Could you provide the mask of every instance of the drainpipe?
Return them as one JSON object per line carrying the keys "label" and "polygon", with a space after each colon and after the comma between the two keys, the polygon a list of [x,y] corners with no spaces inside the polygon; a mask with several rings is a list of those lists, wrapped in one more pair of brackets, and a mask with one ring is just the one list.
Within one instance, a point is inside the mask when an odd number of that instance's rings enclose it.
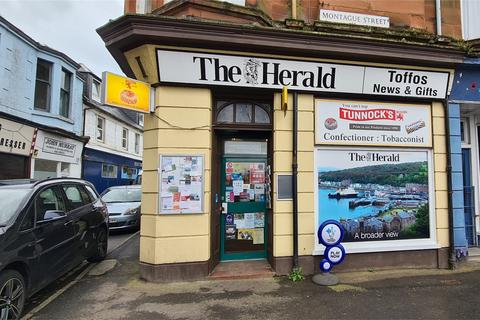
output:
{"label": "drainpipe", "polygon": [[442,35],[442,23],[441,4],[441,0],[435,0],[436,16],[436,33],[438,36]]}
{"label": "drainpipe", "polygon": [[294,91],[293,96],[293,138],[292,171],[292,176],[293,210],[293,267],[296,268],[298,267],[298,208],[297,185],[298,166],[297,157],[297,150],[298,120],[298,93]]}
{"label": "drainpipe", "polygon": [[295,0],[291,0],[291,13],[292,19],[297,19],[297,1]]}
{"label": "drainpipe", "polygon": [[456,257],[454,243],[454,223],[452,203],[452,197],[453,193],[452,188],[452,173],[451,152],[450,135],[449,114],[448,101],[445,99],[443,102],[445,113],[446,140],[447,154],[447,175],[448,181],[447,185],[448,197],[448,206],[449,228],[449,269],[456,269]]}

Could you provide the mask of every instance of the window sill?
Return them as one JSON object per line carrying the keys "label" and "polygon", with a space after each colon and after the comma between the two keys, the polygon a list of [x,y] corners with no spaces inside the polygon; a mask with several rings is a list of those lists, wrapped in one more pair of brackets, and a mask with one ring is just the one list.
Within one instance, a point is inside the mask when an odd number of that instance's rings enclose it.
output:
{"label": "window sill", "polygon": [[51,118],[58,119],[65,122],[72,124],[74,124],[74,122],[72,119],[64,117],[60,115],[51,113],[49,112],[38,110],[33,110],[32,113],[32,115],[34,115],[46,117]]}

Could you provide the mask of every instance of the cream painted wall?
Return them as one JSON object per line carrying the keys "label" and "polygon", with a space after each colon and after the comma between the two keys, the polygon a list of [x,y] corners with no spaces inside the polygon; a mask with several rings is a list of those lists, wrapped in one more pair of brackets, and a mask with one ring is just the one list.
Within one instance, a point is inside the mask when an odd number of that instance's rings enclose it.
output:
{"label": "cream painted wall", "polygon": [[[299,227],[299,255],[311,255],[313,250],[315,218],[314,213],[314,166],[313,162],[314,148],[314,95],[300,94],[298,101],[298,174],[298,209],[299,215],[298,219]],[[289,94],[289,109],[285,114],[280,108],[281,94],[275,94],[274,99],[274,167],[273,171],[275,182],[279,174],[291,174],[292,157],[293,121],[293,97]],[[274,214],[273,221],[273,256],[293,256],[293,230],[292,201],[277,200],[277,186],[274,182],[273,207]]]}
{"label": "cream painted wall", "polygon": [[432,125],[433,133],[434,165],[435,197],[435,204],[437,241],[440,247],[449,247],[449,229],[448,206],[447,171],[447,155],[446,140],[445,117],[444,107],[443,107],[442,103],[436,102],[432,104]]}
{"label": "cream painted wall", "polygon": [[[145,263],[158,264],[206,261],[210,258],[210,240],[211,150],[212,146],[211,113],[211,94],[209,89],[166,87],[156,87],[155,92],[155,114],[145,115],[144,138],[144,149],[142,197],[141,239],[140,244],[140,261]],[[158,177],[159,157],[161,155],[183,154],[204,155],[204,214],[158,215]]]}

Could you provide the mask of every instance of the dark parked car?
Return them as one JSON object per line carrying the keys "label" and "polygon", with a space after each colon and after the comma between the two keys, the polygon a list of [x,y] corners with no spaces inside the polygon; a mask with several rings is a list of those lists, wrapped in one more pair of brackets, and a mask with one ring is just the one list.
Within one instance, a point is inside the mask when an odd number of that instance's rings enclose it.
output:
{"label": "dark parked car", "polygon": [[30,181],[0,181],[0,319],[15,319],[20,318],[26,298],[61,276],[86,259],[92,262],[101,261],[106,257],[108,242],[108,213],[105,205],[91,184],[83,180],[58,178],[36,182]]}
{"label": "dark parked car", "polygon": [[109,216],[109,226],[110,230],[129,229],[138,229],[140,226],[141,193],[141,185],[129,185],[127,186],[121,186],[111,187],[105,190],[101,195],[102,199],[107,205]]}

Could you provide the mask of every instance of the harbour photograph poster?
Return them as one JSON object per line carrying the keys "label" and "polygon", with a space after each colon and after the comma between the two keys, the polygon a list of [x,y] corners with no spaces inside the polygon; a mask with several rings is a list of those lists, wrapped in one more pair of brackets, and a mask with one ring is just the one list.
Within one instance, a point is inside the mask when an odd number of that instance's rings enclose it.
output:
{"label": "harbour photograph poster", "polygon": [[345,235],[344,242],[362,242],[424,239],[430,237],[430,213],[429,206],[430,202],[429,181],[429,152],[420,150],[410,151],[403,150],[338,148],[327,149],[319,148],[316,155],[316,159],[318,215],[318,224],[331,219],[339,221],[345,229]]}

